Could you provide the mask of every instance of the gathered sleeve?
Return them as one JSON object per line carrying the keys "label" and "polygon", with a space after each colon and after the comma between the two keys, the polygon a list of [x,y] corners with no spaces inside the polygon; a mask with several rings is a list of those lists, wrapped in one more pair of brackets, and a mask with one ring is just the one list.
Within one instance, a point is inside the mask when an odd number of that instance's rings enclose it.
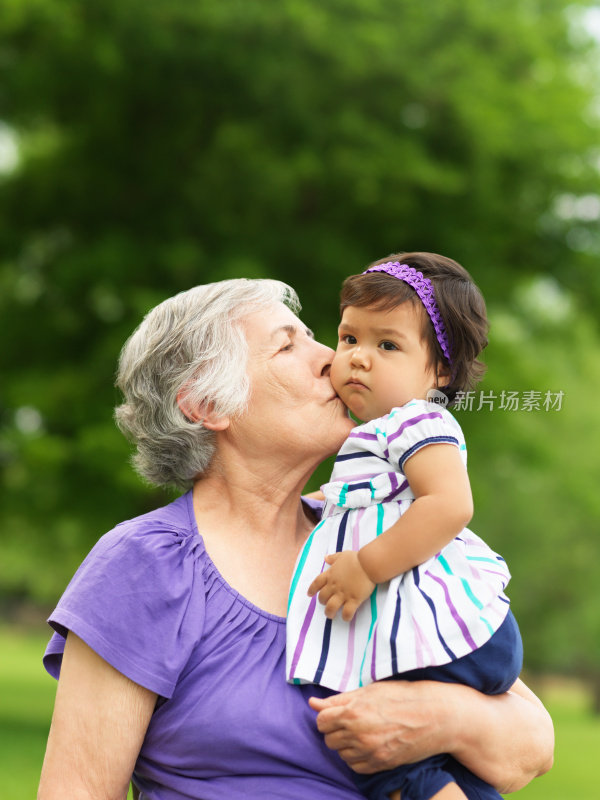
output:
{"label": "gathered sleeve", "polygon": [[163,697],[171,697],[178,679],[202,633],[205,598],[201,564],[203,545],[200,537],[158,521],[140,518],[120,525],[100,539],[77,571],[48,621],[55,631],[46,651],[43,664],[51,675],[58,678],[67,633],[71,631],[112,666],[131,680]]}
{"label": "gathered sleeve", "polygon": [[385,431],[378,430],[379,437],[384,436],[382,443],[386,450],[385,454],[394,467],[404,474],[404,466],[408,459],[422,448],[432,444],[450,444],[458,447],[466,464],[466,449],[461,428],[452,415],[442,407],[423,401],[414,401],[402,407],[393,409],[386,418]]}

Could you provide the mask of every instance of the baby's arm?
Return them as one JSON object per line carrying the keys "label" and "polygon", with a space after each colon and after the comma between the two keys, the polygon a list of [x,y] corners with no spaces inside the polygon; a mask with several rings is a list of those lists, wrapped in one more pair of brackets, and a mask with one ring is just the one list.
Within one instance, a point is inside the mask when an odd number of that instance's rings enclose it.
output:
{"label": "baby's arm", "polygon": [[457,447],[449,444],[436,444],[425,446],[404,463],[404,473],[415,497],[414,501],[398,521],[373,541],[358,551],[359,560],[366,574],[376,583],[382,583],[413,568],[434,556],[447,544],[470,522],[473,512],[473,503],[468,475]]}
{"label": "baby's arm", "polygon": [[317,577],[309,588],[309,595],[319,594],[319,600],[324,603],[326,616],[332,619],[341,607],[343,620],[350,621],[361,603],[368,598],[376,584],[385,582],[409,570],[434,556],[466,526],[472,517],[473,505],[469,479],[458,449],[450,444],[436,444],[425,446],[404,463],[404,472],[416,499],[397,522],[358,552],[346,551],[328,556],[326,560],[331,566]]}

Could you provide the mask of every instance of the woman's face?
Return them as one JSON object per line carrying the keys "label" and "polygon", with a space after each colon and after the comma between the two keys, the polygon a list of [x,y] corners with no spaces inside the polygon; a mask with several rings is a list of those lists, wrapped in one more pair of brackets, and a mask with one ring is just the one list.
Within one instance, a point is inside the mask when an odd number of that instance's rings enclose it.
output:
{"label": "woman's face", "polygon": [[285,305],[278,303],[271,308],[252,313],[243,321],[249,350],[247,373],[250,381],[250,398],[247,412],[240,418],[232,422],[232,428],[241,428],[246,441],[251,443],[257,455],[265,450],[272,454],[278,452],[300,462],[309,459],[317,462],[337,451],[355,424],[349,418],[346,408],[332,387],[329,377],[330,366],[334,354],[331,349],[315,341],[311,332]]}

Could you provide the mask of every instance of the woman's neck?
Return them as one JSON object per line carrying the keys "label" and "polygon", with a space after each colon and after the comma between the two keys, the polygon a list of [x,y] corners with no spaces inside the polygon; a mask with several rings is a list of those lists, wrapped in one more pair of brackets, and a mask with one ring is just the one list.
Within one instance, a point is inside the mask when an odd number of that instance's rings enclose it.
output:
{"label": "woman's neck", "polygon": [[283,617],[286,613],[288,589],[298,552],[314,526],[314,521],[306,513],[300,501],[301,490],[308,476],[298,471],[296,475],[274,470],[264,463],[262,469],[249,462],[237,463],[234,470],[227,469],[227,460],[220,459],[213,467],[208,475],[195,483],[193,495],[195,517],[209,556],[227,583],[253,604],[266,611]]}
{"label": "woman's neck", "polygon": [[254,537],[265,537],[271,540],[279,533],[289,542],[290,535],[302,540],[306,526],[306,518],[300,503],[300,494],[317,464],[303,465],[286,463],[275,458],[267,460],[237,451],[229,452],[227,447],[221,449],[208,474],[194,485],[194,500],[200,515],[205,516],[217,514],[224,527],[234,530],[241,526],[246,532],[250,528]]}

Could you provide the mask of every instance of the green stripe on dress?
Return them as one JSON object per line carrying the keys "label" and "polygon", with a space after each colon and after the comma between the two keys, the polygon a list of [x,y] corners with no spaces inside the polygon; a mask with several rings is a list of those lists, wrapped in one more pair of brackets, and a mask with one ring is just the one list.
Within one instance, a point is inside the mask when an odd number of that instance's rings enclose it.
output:
{"label": "green stripe on dress", "polygon": [[[377,607],[376,603],[377,585],[376,585],[370,597],[371,615],[371,622],[366,646],[364,651],[359,674],[359,687],[363,687],[362,676],[368,646],[371,640],[375,623],[377,619]],[[379,503],[377,506],[377,517],[376,536],[378,537],[383,531],[383,525],[384,513],[383,504]]]}
{"label": "green stripe on dress", "polygon": [[[483,605],[473,593],[469,583],[463,578],[460,579],[466,594],[473,603],[479,610],[483,610]],[[438,561],[442,566],[447,574],[452,575],[454,574],[445,558],[440,554],[438,554]]]}
{"label": "green stripe on dress", "polygon": [[296,590],[300,575],[305,565],[312,540],[315,534],[324,523],[323,519],[314,529],[308,539],[304,547],[293,577],[290,590],[287,610],[289,615],[290,607],[295,590]]}

